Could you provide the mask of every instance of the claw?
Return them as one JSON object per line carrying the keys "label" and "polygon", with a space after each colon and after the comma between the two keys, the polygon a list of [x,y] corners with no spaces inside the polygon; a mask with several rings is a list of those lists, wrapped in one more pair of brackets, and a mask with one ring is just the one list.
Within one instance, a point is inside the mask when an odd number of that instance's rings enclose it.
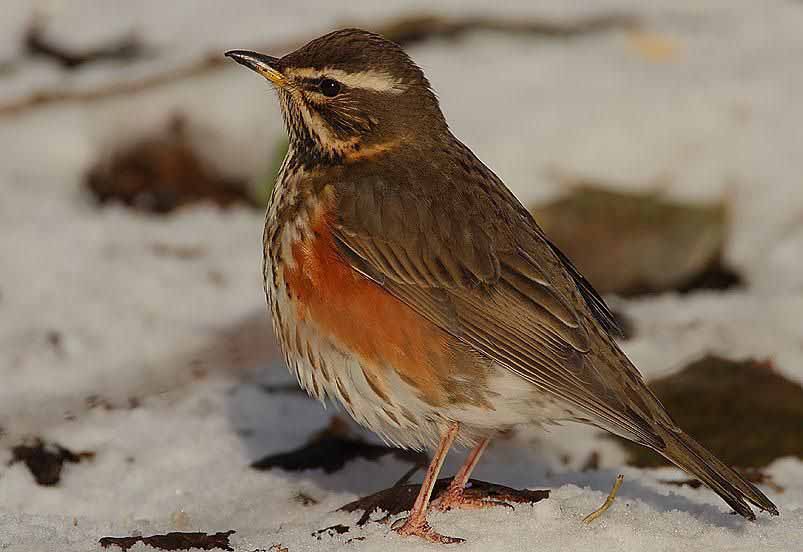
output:
{"label": "claw", "polygon": [[442,535],[438,533],[429,525],[425,519],[421,520],[415,520],[410,517],[397,520],[392,527],[394,531],[403,536],[417,536],[427,541],[439,544],[455,544],[464,542],[464,539]]}

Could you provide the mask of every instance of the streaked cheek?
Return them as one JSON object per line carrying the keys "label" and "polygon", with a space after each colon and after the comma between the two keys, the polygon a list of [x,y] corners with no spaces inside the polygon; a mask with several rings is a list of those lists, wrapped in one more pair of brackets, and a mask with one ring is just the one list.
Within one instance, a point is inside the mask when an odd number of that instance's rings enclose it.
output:
{"label": "streaked cheek", "polygon": [[334,139],[332,131],[330,127],[319,112],[317,107],[309,103],[305,102],[300,106],[300,112],[306,124],[311,131],[317,135],[321,141],[325,143],[332,142]]}

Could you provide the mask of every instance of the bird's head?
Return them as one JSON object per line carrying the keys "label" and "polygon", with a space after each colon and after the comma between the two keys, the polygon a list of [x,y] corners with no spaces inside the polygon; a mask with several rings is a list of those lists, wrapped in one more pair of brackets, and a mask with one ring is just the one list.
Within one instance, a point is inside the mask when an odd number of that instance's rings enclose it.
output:
{"label": "bird's head", "polygon": [[227,51],[227,56],[265,77],[277,91],[292,148],[319,163],[335,163],[368,157],[403,142],[421,138],[446,129],[446,124],[435,97],[423,72],[398,45],[376,34],[357,29],[344,29],[327,34],[280,58],[243,50]]}

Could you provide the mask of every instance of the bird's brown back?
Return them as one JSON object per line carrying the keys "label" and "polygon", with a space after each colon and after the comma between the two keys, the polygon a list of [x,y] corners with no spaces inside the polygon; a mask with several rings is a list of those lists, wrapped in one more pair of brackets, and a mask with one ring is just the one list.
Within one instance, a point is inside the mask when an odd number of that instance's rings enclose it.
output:
{"label": "bird's brown back", "polygon": [[[451,134],[446,134],[442,143],[398,142],[369,156],[356,154],[354,158],[312,172],[299,167],[300,174],[290,179],[295,205],[276,210],[276,215],[268,220],[266,235],[277,241],[281,225],[311,204],[325,205],[324,224],[315,231],[332,241],[338,260],[370,281],[370,285],[389,293],[408,309],[482,357],[506,367],[556,399],[576,409],[572,417],[587,420],[654,447],[661,443],[650,429],[649,419],[666,415],[617,346],[611,334],[610,314],[601,299],[546,239],[532,217],[501,181]],[[278,243],[266,243],[268,251],[279,251]],[[341,290],[340,298],[350,294]]]}

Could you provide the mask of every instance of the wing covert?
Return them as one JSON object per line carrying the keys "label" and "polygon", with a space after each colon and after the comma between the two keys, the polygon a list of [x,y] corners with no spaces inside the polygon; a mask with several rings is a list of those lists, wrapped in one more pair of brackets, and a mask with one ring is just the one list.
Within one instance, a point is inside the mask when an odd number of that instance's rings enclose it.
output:
{"label": "wing covert", "polygon": [[[446,194],[436,199],[431,196],[431,186],[408,173],[383,181],[370,174],[336,186],[337,209],[332,229],[340,251],[353,268],[368,277],[436,325],[555,398],[580,408],[589,418],[649,444],[655,440],[638,418],[625,414],[610,403],[611,391],[601,384],[596,369],[585,359],[589,350],[588,319],[608,310],[603,302],[572,265],[547,240],[529,214],[500,181],[497,186],[484,186],[476,175],[460,183],[442,181]],[[485,178],[497,179],[488,169]]]}

